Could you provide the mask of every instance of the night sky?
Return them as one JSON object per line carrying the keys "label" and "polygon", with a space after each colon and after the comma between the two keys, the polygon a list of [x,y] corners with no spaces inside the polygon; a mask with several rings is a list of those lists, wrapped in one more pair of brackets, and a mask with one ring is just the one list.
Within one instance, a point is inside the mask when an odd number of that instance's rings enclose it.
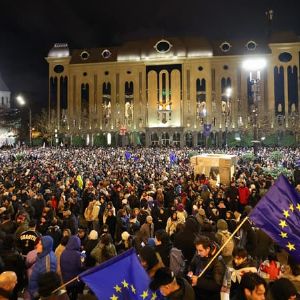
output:
{"label": "night sky", "polygon": [[27,96],[36,110],[47,106],[48,84],[48,66],[44,58],[54,43],[65,42],[69,44],[70,49],[118,45],[123,41],[155,36],[159,38],[171,36],[206,36],[210,38],[224,39],[246,37],[252,38],[265,36],[267,29],[267,19],[264,12],[272,7],[274,11],[274,20],[273,25],[274,31],[293,31],[300,35],[300,0],[238,0],[209,0],[205,1],[199,0],[138,0],[121,1],[117,0],[106,1],[72,0],[22,0],[2,0],[0,4],[1,15],[0,20],[1,39],[0,50],[0,71],[4,80],[14,95],[22,91]]}

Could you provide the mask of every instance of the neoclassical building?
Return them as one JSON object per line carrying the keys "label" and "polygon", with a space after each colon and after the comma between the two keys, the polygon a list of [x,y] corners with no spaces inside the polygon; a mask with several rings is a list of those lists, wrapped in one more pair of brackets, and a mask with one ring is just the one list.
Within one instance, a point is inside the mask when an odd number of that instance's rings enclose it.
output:
{"label": "neoclassical building", "polygon": [[84,138],[87,144],[93,145],[96,139],[102,138],[104,143],[122,145],[175,145],[179,146],[216,145],[226,145],[229,137],[239,140],[246,134],[253,134],[252,139],[257,140],[264,139],[266,134],[289,131],[298,134],[299,118],[299,75],[300,39],[291,33],[274,34],[267,40],[248,39],[240,40],[209,40],[203,37],[185,38],[161,38],[127,42],[117,47],[103,47],[87,49],[69,49],[67,44],[55,44],[46,57],[49,67],[49,122],[60,137],[70,141],[76,136]]}

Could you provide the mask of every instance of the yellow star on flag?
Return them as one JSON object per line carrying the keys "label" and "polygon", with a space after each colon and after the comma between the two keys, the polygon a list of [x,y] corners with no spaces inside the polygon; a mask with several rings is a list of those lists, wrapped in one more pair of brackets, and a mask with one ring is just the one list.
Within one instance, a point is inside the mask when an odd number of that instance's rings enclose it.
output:
{"label": "yellow star on flag", "polygon": [[136,294],[136,290],[133,285],[131,285],[131,289],[132,293]]}
{"label": "yellow star on flag", "polygon": [[285,232],[281,232],[280,235],[282,238],[288,238],[288,234]]}
{"label": "yellow star on flag", "polygon": [[295,245],[289,242],[288,243],[286,247],[291,251],[294,250],[296,250]]}
{"label": "yellow star on flag", "polygon": [[280,220],[279,225],[280,226],[283,228],[288,226],[285,220]]}
{"label": "yellow star on flag", "polygon": [[300,204],[298,203],[296,207],[298,210],[299,212],[300,210]]}
{"label": "yellow star on flag", "polygon": [[118,300],[118,297],[117,296],[113,294],[113,296],[109,298],[112,300]]}
{"label": "yellow star on flag", "polygon": [[156,300],[157,296],[155,292],[153,293],[152,294],[151,300]]}
{"label": "yellow star on flag", "polygon": [[129,285],[126,281],[125,279],[122,283],[124,288],[128,288]]}
{"label": "yellow star on flag", "polygon": [[144,293],[140,296],[144,299],[146,299],[148,296],[148,290],[142,292]]}
{"label": "yellow star on flag", "polygon": [[115,292],[121,292],[121,287],[118,285],[117,285],[113,288],[117,291]]}
{"label": "yellow star on flag", "polygon": [[289,209],[293,212],[294,211],[294,207],[293,204],[290,204]]}
{"label": "yellow star on flag", "polygon": [[290,215],[288,210],[283,210],[283,214],[287,219]]}

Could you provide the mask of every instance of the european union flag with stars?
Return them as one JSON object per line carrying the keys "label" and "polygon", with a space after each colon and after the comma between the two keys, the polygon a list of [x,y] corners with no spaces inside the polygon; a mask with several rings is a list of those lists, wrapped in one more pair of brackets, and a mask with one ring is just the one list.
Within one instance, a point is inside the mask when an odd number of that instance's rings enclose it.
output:
{"label": "european union flag with stars", "polygon": [[300,263],[300,196],[294,188],[282,174],[276,181],[266,194],[252,211],[249,216],[249,217],[255,224],[269,235],[277,244],[283,248]]}
{"label": "european union flag with stars", "polygon": [[86,283],[93,291],[99,300],[125,300],[129,299],[150,300],[158,300],[158,295],[149,289],[149,282],[150,280],[148,275],[140,263],[134,249],[131,249],[111,259],[79,275],[80,279]]}

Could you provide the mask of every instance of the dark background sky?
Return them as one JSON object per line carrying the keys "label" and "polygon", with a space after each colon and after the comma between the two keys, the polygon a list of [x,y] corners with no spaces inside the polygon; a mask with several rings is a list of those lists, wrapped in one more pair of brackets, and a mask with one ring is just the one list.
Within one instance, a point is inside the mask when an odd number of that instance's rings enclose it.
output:
{"label": "dark background sky", "polygon": [[115,45],[127,40],[153,36],[189,36],[202,35],[212,38],[218,38],[222,39],[246,37],[261,37],[266,33],[267,23],[265,11],[272,7],[274,11],[274,30],[281,31],[291,30],[300,35],[300,0],[237,0],[180,0],[138,0],[121,1],[117,0],[84,0],[78,1],[72,0],[1,0],[0,7],[0,71],[4,80],[14,95],[20,92],[25,93],[30,100],[35,110],[47,106],[48,84],[48,66],[44,58],[55,42],[67,42],[70,48],[84,48]]}

